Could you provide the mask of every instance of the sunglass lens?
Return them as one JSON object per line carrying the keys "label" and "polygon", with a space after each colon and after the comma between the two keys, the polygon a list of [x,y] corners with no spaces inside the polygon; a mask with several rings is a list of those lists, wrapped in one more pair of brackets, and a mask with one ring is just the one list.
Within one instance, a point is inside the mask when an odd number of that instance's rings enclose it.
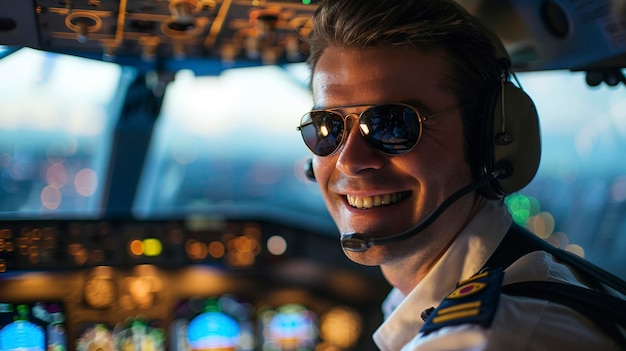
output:
{"label": "sunglass lens", "polygon": [[360,121],[360,126],[363,133],[370,144],[382,151],[389,154],[401,154],[407,152],[414,147],[420,138],[421,128],[419,117],[416,111],[409,106],[388,104],[375,106],[365,111],[362,115]]}
{"label": "sunglass lens", "polygon": [[306,114],[302,117],[300,129],[305,143],[312,152],[320,156],[326,156],[332,154],[339,146],[342,140],[344,125],[342,117],[334,112],[328,111],[313,111]]}

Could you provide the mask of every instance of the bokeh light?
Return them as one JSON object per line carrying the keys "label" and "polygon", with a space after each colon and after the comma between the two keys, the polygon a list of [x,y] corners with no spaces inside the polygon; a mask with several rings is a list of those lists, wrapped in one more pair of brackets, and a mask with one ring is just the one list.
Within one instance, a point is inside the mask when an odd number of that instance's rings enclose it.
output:
{"label": "bokeh light", "polygon": [[135,239],[130,241],[129,246],[129,251],[132,255],[136,256],[140,256],[143,254],[144,250],[144,246],[142,241],[138,239]]}
{"label": "bokeh light", "polygon": [[217,241],[214,241],[208,244],[208,252],[211,257],[216,258],[220,258],[224,256],[225,252],[225,247],[221,242]]}
{"label": "bokeh light", "polygon": [[49,185],[42,190],[40,195],[41,203],[43,207],[49,210],[56,210],[60,205],[63,197],[61,191],[57,188],[53,186]]}
{"label": "bokeh light", "polygon": [[162,252],[162,248],[163,250],[162,244],[160,240],[156,238],[147,238],[143,240],[144,254],[146,256],[154,257],[155,256],[159,256]]}
{"label": "bokeh light", "polygon": [[505,202],[511,214],[514,221],[518,224],[524,226],[526,225],[526,221],[533,215],[539,212],[540,208],[539,202],[535,198],[527,196],[523,194],[519,193],[515,193],[505,199]]}
{"label": "bokeh light", "polygon": [[545,239],[549,237],[553,232],[555,228],[555,221],[552,215],[548,212],[544,211],[532,216],[528,222],[528,228],[540,237]]}
{"label": "bokeh light", "polygon": [[76,174],[74,183],[77,192],[81,195],[86,197],[91,196],[95,193],[98,185],[98,177],[96,172],[92,169],[88,168],[84,168]]}
{"label": "bokeh light", "polygon": [[331,309],[320,318],[320,337],[330,344],[337,346],[341,349],[348,349],[352,347],[357,343],[362,331],[362,320],[358,312],[351,308],[344,306],[338,306]]}
{"label": "bokeh light", "polygon": [[270,237],[267,241],[267,248],[270,253],[277,256],[282,255],[286,252],[287,248],[287,242],[282,236],[276,235]]}

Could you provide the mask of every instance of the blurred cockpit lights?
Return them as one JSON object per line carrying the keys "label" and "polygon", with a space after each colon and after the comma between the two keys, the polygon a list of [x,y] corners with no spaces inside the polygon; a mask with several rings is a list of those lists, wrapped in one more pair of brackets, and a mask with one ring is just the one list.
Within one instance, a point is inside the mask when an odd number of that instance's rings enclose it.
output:
{"label": "blurred cockpit lights", "polygon": [[224,256],[225,252],[225,247],[221,242],[217,241],[213,241],[207,246],[209,255],[214,258],[220,258]]}
{"label": "blurred cockpit lights", "polygon": [[189,323],[188,330],[187,341],[192,350],[197,350],[218,351],[222,350],[227,351],[235,351],[240,333],[240,328],[237,322],[231,317],[220,311],[209,310],[197,316]]}
{"label": "blurred cockpit lights", "polygon": [[74,184],[77,192],[81,195],[86,197],[91,196],[96,192],[98,184],[98,177],[96,172],[92,169],[88,168],[84,168],[77,173],[74,179]]}
{"label": "blurred cockpit lights", "polygon": [[267,241],[267,248],[269,252],[273,255],[278,256],[282,255],[286,252],[287,248],[287,242],[282,236],[276,235],[270,237]]}
{"label": "blurred cockpit lights", "polygon": [[147,238],[142,241],[144,249],[144,255],[147,256],[152,257],[159,256],[162,252],[163,247],[161,242],[159,239],[155,238]]}
{"label": "blurred cockpit lights", "polygon": [[208,253],[207,246],[203,243],[194,239],[189,239],[185,245],[186,252],[188,257],[193,260],[201,260],[205,259]]}
{"label": "blurred cockpit lights", "polygon": [[227,244],[227,253],[225,258],[227,263],[232,267],[237,268],[243,268],[251,266],[254,264],[258,243],[257,241],[245,236],[239,236],[230,240]]}
{"label": "blurred cockpit lights", "polygon": [[127,285],[129,294],[133,303],[140,308],[147,308],[152,306],[156,299],[156,293],[160,290],[158,284],[154,284],[154,277],[139,276],[133,277],[126,278],[125,283]]}
{"label": "blurred cockpit lights", "polygon": [[162,244],[159,239],[155,238],[147,238],[142,240],[136,239],[131,240],[128,245],[128,249],[130,253],[134,256],[141,256],[152,257],[159,256],[162,252]]}
{"label": "blurred cockpit lights", "polygon": [[353,348],[358,340],[362,331],[362,320],[358,312],[350,308],[343,306],[338,306],[331,309],[323,315],[320,320],[320,337],[326,342],[337,347],[338,349],[343,350]]}
{"label": "blurred cockpit lights", "polygon": [[48,210],[56,210],[60,206],[62,199],[62,194],[60,190],[53,186],[49,185],[44,187],[40,195],[41,203],[44,208]]}
{"label": "blurred cockpit lights", "polygon": [[569,247],[570,243],[568,235],[562,232],[556,232],[548,237],[547,240],[553,245],[558,248],[565,249],[568,245]]}
{"label": "blurred cockpit lights", "polygon": [[68,245],[68,251],[74,258],[75,263],[80,266],[85,264],[87,261],[88,257],[88,253],[86,249],[79,244],[72,244]]}
{"label": "blurred cockpit lights", "polygon": [[[536,198],[519,193],[516,193],[506,198],[505,200],[514,221],[518,224],[525,227],[539,237],[545,240],[553,246],[572,252],[581,257],[585,257],[585,251],[583,247],[574,244],[570,244],[568,235],[562,232],[555,232],[556,226],[556,222],[553,214],[547,211],[541,211],[541,206],[539,202]],[[626,199],[626,176],[616,178],[612,188],[612,193],[613,199],[617,198]]]}
{"label": "blurred cockpit lights", "polygon": [[297,304],[288,304],[280,307],[274,311],[270,310],[262,312],[260,317],[264,325],[263,335],[265,339],[263,350],[273,351],[292,350],[311,350],[314,342],[317,336],[316,319],[315,314],[304,306]]}
{"label": "blurred cockpit lights", "polygon": [[529,219],[528,225],[533,232],[540,237],[545,239],[549,237],[554,231],[555,227],[555,223],[554,218],[551,213],[547,212],[541,212]]}
{"label": "blurred cockpit lights", "polygon": [[129,252],[134,256],[141,256],[143,253],[143,245],[142,241],[138,239],[135,239],[130,241],[128,248]]}
{"label": "blurred cockpit lights", "polygon": [[46,182],[50,185],[56,188],[61,188],[67,183],[68,177],[67,169],[65,167],[62,163],[53,163],[48,166],[46,173]]}
{"label": "blurred cockpit lights", "polygon": [[524,225],[530,216],[530,203],[529,198],[525,196],[520,194],[514,194],[506,199],[505,202],[506,203],[514,221],[520,225]]}

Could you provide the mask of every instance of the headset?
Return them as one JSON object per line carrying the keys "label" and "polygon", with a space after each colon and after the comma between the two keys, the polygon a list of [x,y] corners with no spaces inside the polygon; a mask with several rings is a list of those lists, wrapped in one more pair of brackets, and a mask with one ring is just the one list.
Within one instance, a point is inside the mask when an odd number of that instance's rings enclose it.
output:
{"label": "headset", "polygon": [[[511,63],[510,58],[503,44],[494,32],[483,26],[483,30],[490,39],[496,50],[501,70],[501,87],[487,98],[480,133],[477,133],[478,140],[469,140],[474,149],[470,148],[470,165],[475,183],[480,180],[498,170],[503,170],[503,173],[478,190],[481,195],[488,199],[500,199],[525,187],[534,177],[539,166],[541,155],[541,141],[539,119],[534,102],[523,90],[515,75],[511,70]],[[510,81],[511,76],[515,79],[517,86]]]}
{"label": "headset", "polygon": [[[491,40],[496,50],[502,73],[500,87],[487,97],[482,112],[484,116],[477,132],[469,133],[470,154],[469,158],[473,179],[472,183],[458,190],[441,203],[433,212],[413,227],[403,232],[383,237],[372,237],[359,233],[341,233],[341,243],[344,249],[357,252],[365,251],[374,245],[381,245],[406,239],[419,233],[433,222],[451,204],[472,191],[476,191],[486,199],[500,200],[526,186],[534,178],[539,166],[541,155],[541,143],[539,119],[535,105],[531,98],[524,92],[511,69],[511,62],[505,47],[495,33],[483,27],[484,32]],[[311,158],[305,164],[304,173],[309,180],[316,181]],[[509,80],[515,78],[515,84]]]}

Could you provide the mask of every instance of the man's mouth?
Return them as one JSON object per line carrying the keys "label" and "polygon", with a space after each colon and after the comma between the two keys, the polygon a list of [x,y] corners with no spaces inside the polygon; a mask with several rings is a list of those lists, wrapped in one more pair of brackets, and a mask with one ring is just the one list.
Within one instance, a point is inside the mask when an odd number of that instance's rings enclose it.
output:
{"label": "man's mouth", "polygon": [[412,193],[409,191],[400,192],[380,195],[360,197],[359,196],[347,195],[346,197],[349,204],[353,207],[360,209],[368,209],[376,207],[384,206],[393,204],[401,201],[408,197]]}

